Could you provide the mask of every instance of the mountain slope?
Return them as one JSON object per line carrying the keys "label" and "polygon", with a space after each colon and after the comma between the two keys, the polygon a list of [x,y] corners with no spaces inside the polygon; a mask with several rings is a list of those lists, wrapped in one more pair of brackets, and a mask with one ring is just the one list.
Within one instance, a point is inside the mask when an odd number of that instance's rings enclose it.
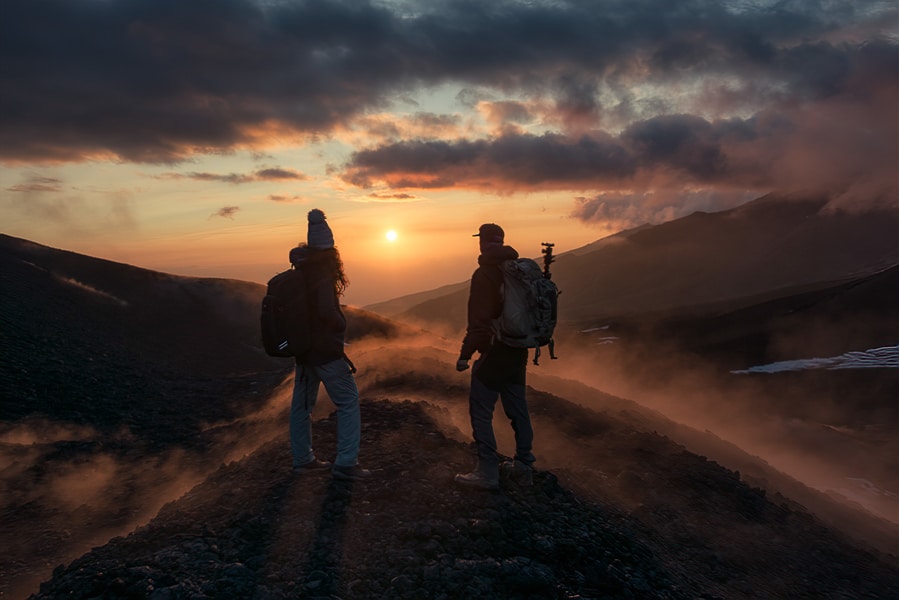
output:
{"label": "mountain slope", "polygon": [[[266,357],[259,340],[259,310],[264,286],[231,280],[178,277],[55,249],[0,234],[0,538],[6,551],[0,555],[0,593],[20,592],[47,575],[45,566],[78,554],[149,519],[164,502],[181,493],[230,456],[241,456],[260,441],[240,437],[243,416],[263,409],[292,368],[292,361]],[[388,336],[401,329],[378,316],[348,309],[348,335],[353,342],[371,334]]]}
{"label": "mountain slope", "polygon": [[[562,321],[580,323],[589,320],[707,305],[728,303],[732,309],[742,306],[748,297],[753,303],[787,293],[824,287],[899,264],[899,245],[895,236],[899,226],[899,210],[853,214],[826,211],[827,198],[790,198],[767,196],[734,209],[717,213],[698,213],[666,223],[619,234],[577,250],[561,253],[553,267],[553,278],[563,292],[559,308]],[[464,329],[466,291],[462,289],[438,298],[432,297],[403,311],[400,317]]]}
{"label": "mountain slope", "polygon": [[636,232],[620,244],[564,262],[560,258],[556,272],[571,305],[570,318],[651,311],[740,299],[803,285],[824,284],[876,271],[899,263],[899,247],[894,236],[899,222],[899,212],[851,214],[825,212],[826,199],[792,199],[765,197],[732,210],[710,214],[700,213]]}
{"label": "mountain slope", "polygon": [[[101,396],[132,399],[131,411],[140,412],[145,400],[167,394],[166,387],[172,381],[188,378],[200,381],[238,379],[259,373],[282,374],[292,361],[268,357],[262,348],[259,331],[259,308],[266,288],[258,284],[233,280],[175,276],[51,248],[0,234],[0,338],[6,359],[0,367],[0,394],[5,419],[38,413],[56,417],[59,408],[53,399],[61,393],[76,394],[83,402],[103,403]],[[399,327],[377,316],[349,309],[349,337],[356,339],[374,333],[387,336]],[[154,374],[135,387],[115,375],[136,367]],[[138,421],[138,430],[152,426],[152,415]],[[110,426],[119,426],[120,416],[110,415]]]}
{"label": "mountain slope", "polygon": [[383,302],[368,305],[364,307],[367,310],[390,317],[394,317],[403,313],[411,308],[436,298],[441,298],[447,296],[451,296],[455,297],[460,291],[468,289],[468,281],[439,287],[433,290],[411,294]]}
{"label": "mountain slope", "polygon": [[899,343],[899,265],[877,273],[857,277],[843,283],[800,293],[787,293],[772,299],[745,299],[746,306],[731,311],[728,305],[708,305],[689,311],[635,315],[610,321],[596,321],[607,325],[604,329],[581,334],[577,337],[616,337],[623,339],[674,345],[681,351],[690,353],[728,369],[739,369],[778,361],[814,357],[825,357]]}

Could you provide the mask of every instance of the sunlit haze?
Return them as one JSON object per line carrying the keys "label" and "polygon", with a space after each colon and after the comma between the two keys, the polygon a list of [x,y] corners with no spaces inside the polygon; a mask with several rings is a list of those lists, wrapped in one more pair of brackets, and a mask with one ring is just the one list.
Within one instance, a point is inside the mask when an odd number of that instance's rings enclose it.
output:
{"label": "sunlit haze", "polygon": [[0,217],[2,232],[52,246],[175,274],[233,278],[263,283],[286,266],[289,249],[305,239],[307,210],[317,206],[327,214],[350,281],[345,302],[361,305],[465,280],[476,266],[478,224],[497,221],[521,255],[537,256],[542,242],[551,240],[560,254],[621,230],[701,211],[728,209],[769,192],[814,189],[828,193],[838,209],[897,202],[897,6],[891,2],[624,2],[357,2],[353,3],[147,0],[93,2],[6,0],[0,26],[3,94],[0,127]]}

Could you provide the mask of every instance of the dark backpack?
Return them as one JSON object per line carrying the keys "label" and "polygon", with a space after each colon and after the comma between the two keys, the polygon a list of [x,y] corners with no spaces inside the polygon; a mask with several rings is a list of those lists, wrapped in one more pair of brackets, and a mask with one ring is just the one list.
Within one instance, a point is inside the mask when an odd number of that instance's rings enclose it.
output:
{"label": "dark backpack", "polygon": [[534,364],[539,364],[540,348],[545,345],[549,346],[551,358],[555,358],[553,335],[557,320],[558,297],[559,293],[557,286],[546,276],[535,260],[526,257],[502,262],[503,283],[502,287],[503,307],[500,317],[495,320],[496,339],[509,346],[535,348]]}
{"label": "dark backpack", "polygon": [[261,316],[261,331],[263,345],[267,354],[276,357],[302,357],[311,347],[311,333],[309,325],[308,305],[305,274],[302,269],[293,267],[273,277],[267,284],[267,292],[262,301]]}

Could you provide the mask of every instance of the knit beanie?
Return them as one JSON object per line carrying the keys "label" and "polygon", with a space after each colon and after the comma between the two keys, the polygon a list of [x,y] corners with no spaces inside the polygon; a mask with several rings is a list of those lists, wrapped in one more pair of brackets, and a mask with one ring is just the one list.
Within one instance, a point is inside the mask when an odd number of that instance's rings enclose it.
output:
{"label": "knit beanie", "polygon": [[310,248],[319,249],[326,249],[334,247],[334,240],[332,232],[329,226],[326,222],[325,214],[319,209],[311,209],[308,214],[308,223],[307,244]]}

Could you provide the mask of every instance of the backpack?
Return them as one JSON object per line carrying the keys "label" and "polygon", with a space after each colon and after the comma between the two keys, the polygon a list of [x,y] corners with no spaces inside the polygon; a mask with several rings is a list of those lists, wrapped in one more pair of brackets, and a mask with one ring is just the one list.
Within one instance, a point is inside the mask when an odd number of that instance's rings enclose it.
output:
{"label": "backpack", "polygon": [[536,349],[534,364],[538,364],[542,346],[548,345],[551,358],[555,360],[553,335],[557,320],[557,311],[559,290],[555,284],[545,275],[535,260],[526,258],[502,261],[501,267],[503,282],[502,286],[503,306],[501,314],[495,321],[496,338],[510,347],[532,347]]}
{"label": "backpack", "polygon": [[261,333],[263,345],[267,354],[274,357],[302,357],[311,347],[311,334],[308,322],[308,303],[306,289],[306,280],[303,269],[293,267],[269,279],[266,294],[263,299],[261,310]]}

